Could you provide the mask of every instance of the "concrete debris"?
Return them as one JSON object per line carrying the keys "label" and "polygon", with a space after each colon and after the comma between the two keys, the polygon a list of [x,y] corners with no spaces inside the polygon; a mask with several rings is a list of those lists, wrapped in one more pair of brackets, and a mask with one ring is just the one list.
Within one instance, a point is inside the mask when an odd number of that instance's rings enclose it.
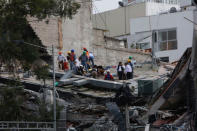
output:
{"label": "concrete debris", "polygon": [[82,78],[68,78],[70,79],[65,79],[59,80],[59,86],[61,86],[72,85],[74,81],[80,80]]}
{"label": "concrete debris", "polygon": [[70,70],[64,74],[60,79],[60,81],[63,80],[67,79],[72,77],[73,73],[73,72],[74,71]]}
{"label": "concrete debris", "polygon": [[83,80],[78,80],[73,82],[73,85],[76,86],[83,86],[90,83],[88,79],[81,79]]}
{"label": "concrete debris", "polygon": [[109,119],[103,116],[104,117],[102,117],[95,122],[88,130],[89,131],[119,131],[117,125],[112,122],[113,121]]}
{"label": "concrete debris", "polygon": [[[195,122],[194,99],[196,98],[191,95],[194,90],[193,80],[189,70],[191,58],[191,49],[188,49],[177,64],[161,64],[162,68],[158,69],[159,75],[141,75],[131,80],[121,81],[108,81],[100,79],[96,79],[84,76],[73,75],[72,72],[56,72],[57,80],[59,83],[57,89],[58,94],[61,99],[57,102],[64,106],[64,110],[61,112],[62,120],[60,125],[62,126],[66,125],[67,130],[102,131],[126,131],[125,110],[125,106],[128,105],[130,126],[132,131],[152,131],[150,130],[159,131],[163,131],[167,130],[174,131],[178,130],[182,131],[188,130],[195,131],[192,124]],[[37,81],[30,78],[26,79],[21,81],[27,91],[32,94],[25,106],[28,109],[33,111],[38,110],[36,106],[31,103],[37,99],[42,99],[43,95],[38,92],[43,88],[42,84]],[[53,103],[51,90],[52,86],[51,83],[47,83],[45,95],[46,101],[51,104]],[[5,76],[1,76],[0,81],[2,83],[6,83],[13,80]],[[167,73],[170,73],[169,77],[167,80]]]}

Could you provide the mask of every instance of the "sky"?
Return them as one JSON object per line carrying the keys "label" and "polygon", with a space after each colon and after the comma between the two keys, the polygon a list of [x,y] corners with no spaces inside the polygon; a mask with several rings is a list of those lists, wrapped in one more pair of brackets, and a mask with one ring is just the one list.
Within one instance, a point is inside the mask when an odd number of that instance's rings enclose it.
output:
{"label": "sky", "polygon": [[94,1],[93,11],[94,13],[98,13],[103,12],[109,10],[115,9],[119,7],[118,2],[118,1],[122,1],[120,0],[94,0],[95,2]]}

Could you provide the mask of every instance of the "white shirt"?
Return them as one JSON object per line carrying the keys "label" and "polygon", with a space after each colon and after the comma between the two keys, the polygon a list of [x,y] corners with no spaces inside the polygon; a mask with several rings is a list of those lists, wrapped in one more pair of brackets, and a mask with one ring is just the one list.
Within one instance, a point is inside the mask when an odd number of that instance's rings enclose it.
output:
{"label": "white shirt", "polygon": [[76,61],[76,66],[79,67],[80,67],[81,63],[78,59],[74,60]]}
{"label": "white shirt", "polygon": [[133,67],[135,67],[136,61],[137,60],[132,60]]}
{"label": "white shirt", "polygon": [[122,66],[119,66],[118,71],[121,72],[123,67],[123,69],[126,67]]}
{"label": "white shirt", "polygon": [[65,57],[63,55],[59,55],[57,59],[59,60],[57,61],[64,61]]}
{"label": "white shirt", "polygon": [[92,54],[90,51],[89,56],[89,57],[94,58],[93,52]]}
{"label": "white shirt", "polygon": [[125,69],[125,73],[130,72],[132,72],[132,69],[130,65],[128,65],[130,64],[126,65]]}

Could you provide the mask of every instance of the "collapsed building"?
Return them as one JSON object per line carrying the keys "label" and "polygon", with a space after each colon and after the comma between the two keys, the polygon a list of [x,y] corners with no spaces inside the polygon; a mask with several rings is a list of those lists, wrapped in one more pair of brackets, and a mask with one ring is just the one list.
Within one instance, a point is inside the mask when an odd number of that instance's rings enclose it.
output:
{"label": "collapsed building", "polygon": [[[195,117],[196,107],[196,71],[196,46],[195,35],[194,35],[193,48],[187,49],[171,74],[167,77],[166,73],[162,74],[168,79],[161,82],[160,80],[161,76],[158,78],[155,77],[158,72],[153,73],[154,79],[149,76],[142,76],[146,73],[149,74],[150,67],[140,74],[137,70],[136,77],[133,81],[117,81],[113,82],[73,75],[65,77],[65,73],[60,72],[56,72],[56,78],[59,83],[57,90],[59,97],[65,101],[65,112],[62,112],[60,120],[60,130],[65,130],[65,128],[72,130],[76,130],[95,131],[99,130],[108,131],[128,130],[127,124],[129,123],[129,130],[139,131],[143,130],[147,131],[168,130],[174,131],[179,130],[188,130],[195,131],[196,115]],[[36,21],[32,18],[29,18],[31,27],[32,27],[35,33],[40,39],[42,43],[46,46],[56,45],[57,50],[61,50],[65,52],[73,48],[76,50],[77,55],[80,55],[82,47],[86,47],[90,50],[92,50],[95,55],[96,64],[102,64],[107,66],[111,65],[115,65],[120,61],[126,60],[131,54],[139,63],[151,65],[151,54],[140,50],[128,49],[124,48],[124,41],[121,41],[114,38],[104,36],[105,30],[94,29],[91,25],[90,4],[87,2],[83,2],[78,14],[71,20],[63,20],[55,18],[49,18],[49,23],[47,24],[43,21]],[[42,84],[38,81],[30,79],[26,79],[19,81],[23,83],[26,89],[33,90],[39,92]],[[9,77],[1,76],[0,81],[3,83],[11,80]],[[47,86],[51,89],[52,82],[50,79]],[[126,113],[125,108],[127,105],[129,114]],[[196,13],[194,10],[194,19],[196,22]],[[49,93],[49,98],[52,98],[51,93]],[[127,118],[131,122],[125,121],[126,117]],[[141,82],[136,85],[137,82]]]}

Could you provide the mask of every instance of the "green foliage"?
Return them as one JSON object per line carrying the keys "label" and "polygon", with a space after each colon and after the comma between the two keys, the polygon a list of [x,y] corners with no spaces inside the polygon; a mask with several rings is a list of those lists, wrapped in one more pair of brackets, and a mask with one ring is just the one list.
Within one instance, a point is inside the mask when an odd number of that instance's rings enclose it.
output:
{"label": "green foliage", "polygon": [[[3,121],[52,121],[53,119],[53,105],[48,105],[42,101],[37,100],[37,102],[34,102],[39,108],[36,113],[28,110],[27,111],[24,105],[26,104],[23,104],[29,100],[29,96],[25,93],[23,88],[21,87],[9,87],[5,86],[7,87],[1,87],[0,90],[0,120]],[[60,116],[60,112],[63,108],[64,107],[60,106],[57,104],[57,118],[58,120]],[[50,111],[48,108],[46,107],[50,107]],[[35,115],[36,114],[38,115]]]}
{"label": "green foliage", "polygon": [[49,66],[48,65],[44,65],[46,66],[36,67],[36,70],[35,68],[34,72],[38,80],[43,80],[45,86],[46,79],[49,79]]}
{"label": "green foliage", "polygon": [[22,18],[26,18],[26,16],[37,17],[35,18],[43,19],[47,17],[54,16],[67,17],[72,18],[73,15],[77,13],[77,9],[81,8],[80,7],[80,5],[73,0],[1,0],[0,3],[0,16],[9,16],[13,18],[19,17]]}
{"label": "green foliage", "polygon": [[[27,17],[33,17],[39,19],[37,20],[42,20],[48,18],[52,16],[58,16],[56,17],[66,18],[66,17],[70,18],[77,13],[77,11],[80,7],[80,5],[72,0],[0,0],[0,63],[3,63],[8,65],[16,65],[16,62],[20,62],[25,69],[29,69],[29,67],[32,63],[34,61],[42,55],[40,49],[33,47],[29,45],[21,44],[17,44],[12,40],[23,40],[26,42],[32,43],[36,45],[43,46],[41,42],[32,29],[28,23]],[[47,53],[46,49],[44,52]]]}
{"label": "green foliage", "polygon": [[[53,105],[50,106],[50,110],[47,109],[47,105],[48,106],[46,103],[42,102],[41,101],[39,108],[40,118],[39,116],[38,121],[44,121],[48,122],[53,121]],[[60,112],[63,108],[64,107],[57,104],[56,105],[56,111],[57,115],[56,113],[57,118],[55,119],[59,119],[60,117]]]}
{"label": "green foliage", "polygon": [[10,120],[20,120],[25,119],[25,114],[21,109],[21,107],[23,103],[25,98],[23,97],[23,93],[24,93],[22,88],[21,87],[15,88],[11,88],[5,87],[7,88],[1,88],[0,92],[1,96],[0,109],[0,116],[1,120],[7,121]]}

